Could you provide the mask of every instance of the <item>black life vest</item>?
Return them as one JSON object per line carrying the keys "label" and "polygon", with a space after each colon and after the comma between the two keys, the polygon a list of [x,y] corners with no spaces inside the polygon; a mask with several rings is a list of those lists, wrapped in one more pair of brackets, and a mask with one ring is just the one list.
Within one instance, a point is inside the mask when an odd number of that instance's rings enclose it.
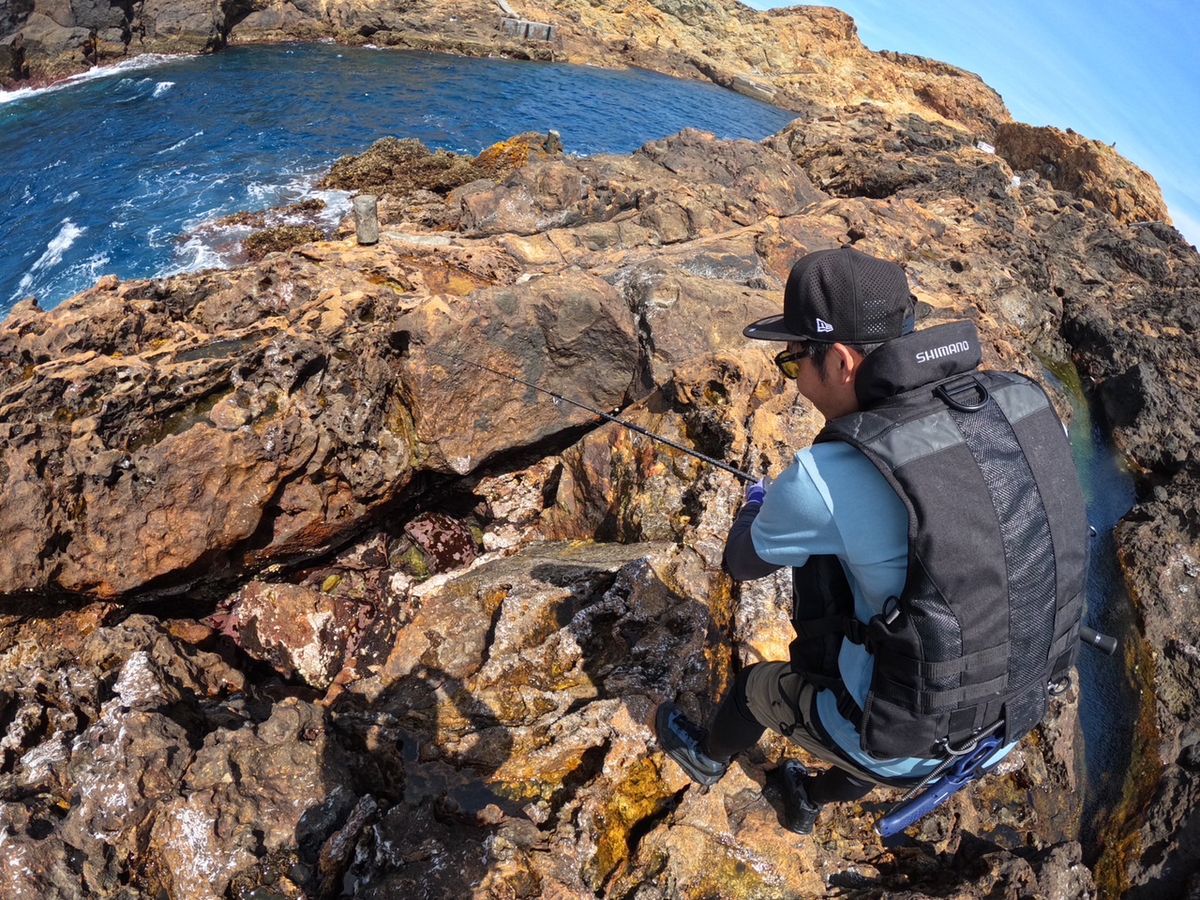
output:
{"label": "black life vest", "polygon": [[[861,411],[829,422],[816,441],[846,441],[866,455],[898,494],[909,515],[909,564],[904,590],[867,624],[856,620],[849,583],[836,556],[816,557],[794,572],[793,662],[818,683],[838,690],[838,710],[858,726],[863,750],[876,757],[937,757],[1001,721],[1005,740],[1016,740],[1037,725],[1045,714],[1049,687],[1065,679],[1074,663],[1085,594],[1088,534],[1085,506],[1064,428],[1042,388],[1019,374],[979,371],[980,349],[974,325],[957,321],[890,341],[865,359],[856,384]],[[837,655],[843,638],[864,644],[874,657],[874,672],[864,708],[860,709],[837,675]]]}

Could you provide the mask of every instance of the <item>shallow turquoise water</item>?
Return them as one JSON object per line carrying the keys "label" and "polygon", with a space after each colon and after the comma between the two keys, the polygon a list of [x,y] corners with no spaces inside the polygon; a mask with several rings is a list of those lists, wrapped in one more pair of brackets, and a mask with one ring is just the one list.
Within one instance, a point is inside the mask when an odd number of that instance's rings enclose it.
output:
{"label": "shallow turquoise water", "polygon": [[[790,113],[705,83],[681,81],[648,72],[499,60],[486,60],[318,44],[236,48],[206,57],[147,60],[58,89],[0,94],[0,235],[0,318],[17,299],[33,294],[48,308],[90,285],[102,274],[143,277],[222,264],[221,248],[214,242],[185,237],[201,224],[240,210],[256,210],[312,196],[315,179],[339,156],[360,151],[383,136],[415,137],[434,147],[472,153],[520,131],[557,129],[569,153],[629,152],[648,141],[694,126],[724,137],[763,138],[791,120]],[[328,196],[331,220],[347,207],[344,196]]]}

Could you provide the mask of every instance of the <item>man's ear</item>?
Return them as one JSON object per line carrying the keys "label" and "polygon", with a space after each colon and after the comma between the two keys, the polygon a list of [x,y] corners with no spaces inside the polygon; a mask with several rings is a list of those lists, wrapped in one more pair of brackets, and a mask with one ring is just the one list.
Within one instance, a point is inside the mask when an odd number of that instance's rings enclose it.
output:
{"label": "man's ear", "polygon": [[861,357],[843,343],[835,343],[830,354],[835,364],[833,373],[836,381],[845,384],[853,380],[857,366],[861,361]]}

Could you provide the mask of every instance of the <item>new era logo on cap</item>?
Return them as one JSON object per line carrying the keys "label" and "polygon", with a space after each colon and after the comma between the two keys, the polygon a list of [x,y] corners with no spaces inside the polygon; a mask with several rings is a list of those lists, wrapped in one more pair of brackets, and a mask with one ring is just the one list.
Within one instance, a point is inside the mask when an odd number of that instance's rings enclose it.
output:
{"label": "new era logo on cap", "polygon": [[818,333],[826,333],[831,332],[834,330],[832,325],[820,318],[816,318],[816,329]]}

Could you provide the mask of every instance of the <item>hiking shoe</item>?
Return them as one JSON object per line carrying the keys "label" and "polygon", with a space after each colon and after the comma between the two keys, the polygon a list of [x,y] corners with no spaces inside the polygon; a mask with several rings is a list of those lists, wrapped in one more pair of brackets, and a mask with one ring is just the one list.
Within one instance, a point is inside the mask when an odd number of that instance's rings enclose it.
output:
{"label": "hiking shoe", "polygon": [[808,797],[805,787],[809,774],[805,766],[797,760],[787,760],[779,770],[783,794],[785,827],[794,833],[806,835],[812,833],[821,807],[811,802]]}
{"label": "hiking shoe", "polygon": [[695,782],[707,786],[717,783],[727,771],[728,763],[715,760],[706,755],[701,748],[707,735],[704,729],[691,722],[674,703],[665,702],[658,707],[656,715],[656,734],[660,748],[671,758],[676,761]]}

